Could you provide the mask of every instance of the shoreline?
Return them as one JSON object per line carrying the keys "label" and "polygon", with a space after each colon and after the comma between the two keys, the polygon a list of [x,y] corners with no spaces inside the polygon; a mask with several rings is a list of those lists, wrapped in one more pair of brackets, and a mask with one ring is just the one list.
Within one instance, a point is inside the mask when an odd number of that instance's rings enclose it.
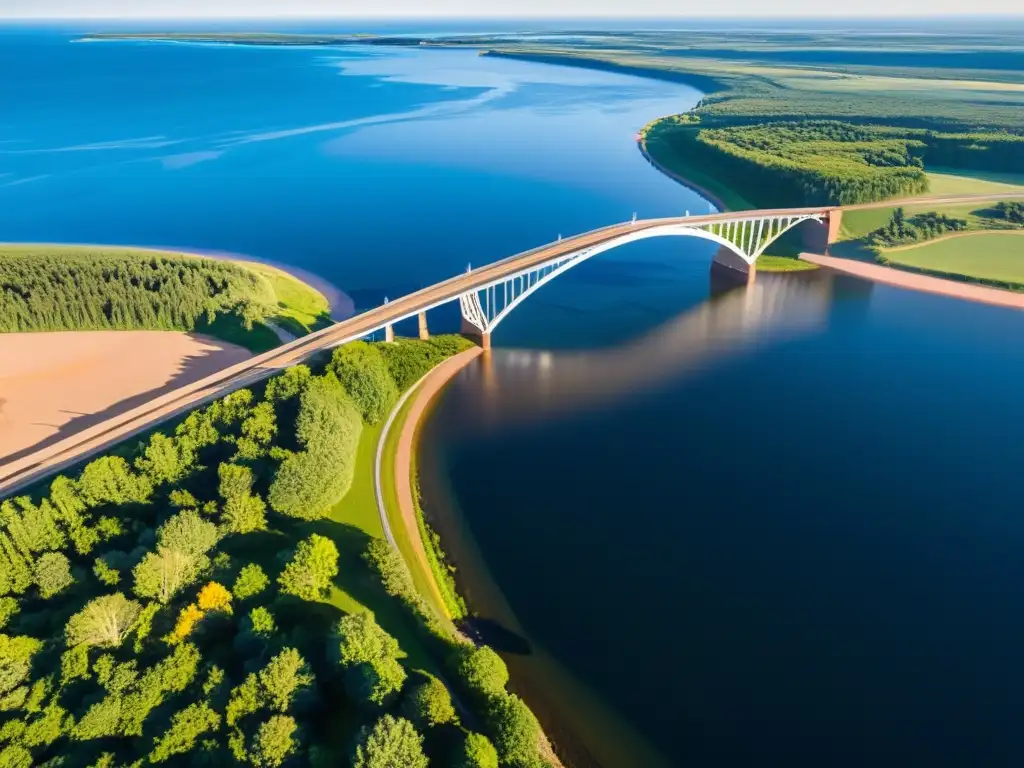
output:
{"label": "shoreline", "polygon": [[[667,177],[702,196],[722,213],[730,212],[729,208],[721,198],[706,187],[683,176],[671,170],[655,159],[647,149],[645,136],[638,135],[636,139],[637,145],[642,155],[652,167]],[[654,121],[666,119],[667,115]]]}
{"label": "shoreline", "polygon": [[[380,479],[384,471],[392,471],[396,488],[399,514],[420,566],[427,579],[437,605],[451,621],[440,588],[433,574],[418,524],[412,481],[413,456],[416,449],[416,437],[431,403],[457,374],[483,353],[483,348],[475,347],[454,355],[433,368],[403,394],[393,408],[379,439],[375,463],[375,474],[378,509],[388,542],[401,554],[392,531]],[[384,448],[391,429],[406,403],[412,401],[401,423],[393,467],[387,468],[382,467]]]}
{"label": "shoreline", "polygon": [[[431,587],[436,604],[449,622],[451,618],[430,564],[420,529],[414,493],[413,471],[420,430],[437,397],[459,373],[486,352],[480,347],[473,347],[449,358],[432,369],[406,391],[394,406],[379,439],[375,457],[375,490],[377,497],[378,509],[388,542],[401,557],[402,553],[394,537],[384,500],[381,479],[383,471],[388,471],[382,466],[385,444],[390,430],[408,402],[409,406],[400,425],[400,431],[392,471],[397,492],[398,512],[421,569]],[[541,726],[541,751],[554,768],[566,768],[557,755],[546,730]]]}

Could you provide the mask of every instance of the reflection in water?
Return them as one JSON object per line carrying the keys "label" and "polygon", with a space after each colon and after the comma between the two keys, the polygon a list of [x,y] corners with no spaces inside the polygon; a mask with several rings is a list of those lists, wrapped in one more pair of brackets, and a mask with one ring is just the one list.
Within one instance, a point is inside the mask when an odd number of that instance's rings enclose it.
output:
{"label": "reflection in water", "polygon": [[[753,284],[726,289],[632,342],[613,348],[566,353],[543,351],[498,349],[465,370],[457,386],[474,390],[475,396],[466,398],[459,419],[472,431],[496,430],[537,420],[549,420],[582,408],[593,408],[659,385],[683,374],[695,372],[750,346],[816,332],[827,322],[835,291],[858,291],[866,300],[871,284],[824,272],[760,275]],[[530,311],[526,304],[519,311]]]}
{"label": "reflection in water", "polygon": [[[488,520],[502,505],[476,505],[467,511],[484,515],[466,520],[449,483],[454,467],[448,465],[451,446],[493,444],[522,431],[539,452],[548,452],[531,441],[544,438],[518,426],[557,431],[557,424],[589,412],[614,411],[637,400],[636,395],[668,387],[754,347],[815,334],[844,319],[864,317],[873,284],[822,271],[810,273],[759,276],[752,285],[720,290],[715,285],[706,301],[632,341],[613,348],[573,352],[538,352],[497,349],[463,371],[451,386],[424,432],[420,478],[425,508],[459,570],[460,589],[477,616],[468,629],[498,646],[510,667],[516,689],[522,692],[577,768],[675,765],[674,761],[618,711],[626,700],[593,690],[594,676],[583,682],[573,658],[547,650],[530,630],[559,633],[553,626],[524,626],[501,588],[553,590],[539,575],[551,572],[544,547],[537,546],[536,536],[549,536],[571,547],[594,548],[591,568],[628,567],[628,556],[623,566],[603,565],[600,537],[570,539],[553,524],[543,528],[528,514],[521,520]],[[505,467],[492,467],[477,481],[495,494],[529,504],[560,482],[541,475],[521,476]],[[473,530],[489,527],[522,557],[515,558],[527,571],[516,572],[516,584],[497,582],[478,547]],[[570,644],[581,643],[580,655],[602,645],[593,635],[591,609],[571,602],[559,603]],[[666,632],[658,614],[651,611],[637,631]],[[601,524],[602,511],[595,509],[589,522]],[[614,441],[599,450],[615,450]],[[832,311],[841,302],[842,313]]]}

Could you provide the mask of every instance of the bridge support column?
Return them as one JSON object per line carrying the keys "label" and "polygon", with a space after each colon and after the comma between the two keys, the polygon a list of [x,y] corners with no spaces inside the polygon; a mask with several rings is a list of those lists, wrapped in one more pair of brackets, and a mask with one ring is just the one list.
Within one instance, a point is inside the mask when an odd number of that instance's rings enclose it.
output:
{"label": "bridge support column", "polygon": [[394,342],[394,330],[392,324],[385,325],[385,342],[389,343]]}
{"label": "bridge support column", "polygon": [[490,333],[482,331],[463,317],[461,324],[461,334],[477,343],[485,352],[489,352],[491,348],[490,337]]}
{"label": "bridge support column", "polygon": [[424,340],[428,340],[430,337],[427,322],[426,311],[418,313],[418,331],[419,339]]}
{"label": "bridge support column", "polygon": [[737,254],[728,248],[722,247],[716,254],[711,266],[713,281],[727,282],[734,285],[752,283],[756,276],[756,268],[753,264],[749,264]]}
{"label": "bridge support column", "polygon": [[827,223],[827,244],[830,245],[838,241],[841,227],[842,217],[842,208],[833,208],[828,212]]}

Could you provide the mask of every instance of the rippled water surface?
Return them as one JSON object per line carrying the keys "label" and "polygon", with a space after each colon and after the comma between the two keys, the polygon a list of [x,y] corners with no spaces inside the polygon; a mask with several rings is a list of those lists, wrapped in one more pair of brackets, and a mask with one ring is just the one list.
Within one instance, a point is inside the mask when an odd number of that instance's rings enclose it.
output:
{"label": "rippled water surface", "polygon": [[[424,436],[423,479],[431,514],[459,563],[463,588],[509,656],[518,684],[582,765],[590,754],[605,766],[1011,765],[1024,759],[1020,701],[1024,683],[1024,485],[1020,484],[1024,318],[1017,313],[823,275],[762,276],[750,290],[711,291],[709,244],[673,238],[636,243],[582,264],[528,300],[496,333],[492,358],[465,371],[445,395]],[[126,243],[242,253],[304,268],[337,285],[362,309],[463,270],[555,238],[628,218],[708,210],[707,203],[654,172],[637,153],[632,135],[651,118],[690,107],[700,95],[687,87],[609,74],[508,61],[448,50],[294,49],[158,44],[73,43],[71,30],[0,29],[0,240]],[[438,312],[434,328],[455,328],[454,312]]]}

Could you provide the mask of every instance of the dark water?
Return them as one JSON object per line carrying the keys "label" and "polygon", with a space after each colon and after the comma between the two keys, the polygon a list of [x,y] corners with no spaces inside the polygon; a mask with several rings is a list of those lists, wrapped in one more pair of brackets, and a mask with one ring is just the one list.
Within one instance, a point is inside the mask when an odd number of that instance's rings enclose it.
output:
{"label": "dark water", "polygon": [[[1021,694],[1024,689],[1024,486],[1020,480],[1024,315],[820,274],[761,278],[754,288],[711,296],[708,244],[667,238],[630,245],[582,265],[532,297],[498,329],[491,363],[470,367],[449,391],[430,424],[423,459],[435,521],[456,555],[471,603],[498,626],[509,655],[518,684],[576,754],[595,754],[605,766],[1011,765],[1024,759]],[[602,73],[483,58],[466,51],[261,49],[160,44],[72,44],[66,31],[10,28],[0,37],[0,239],[164,245],[243,253],[308,269],[342,288],[362,307],[555,237],[626,219],[708,209],[705,203],[646,166],[631,137],[649,119],[688,108],[700,95],[684,87]],[[438,313],[435,328],[454,325],[453,314]]]}

